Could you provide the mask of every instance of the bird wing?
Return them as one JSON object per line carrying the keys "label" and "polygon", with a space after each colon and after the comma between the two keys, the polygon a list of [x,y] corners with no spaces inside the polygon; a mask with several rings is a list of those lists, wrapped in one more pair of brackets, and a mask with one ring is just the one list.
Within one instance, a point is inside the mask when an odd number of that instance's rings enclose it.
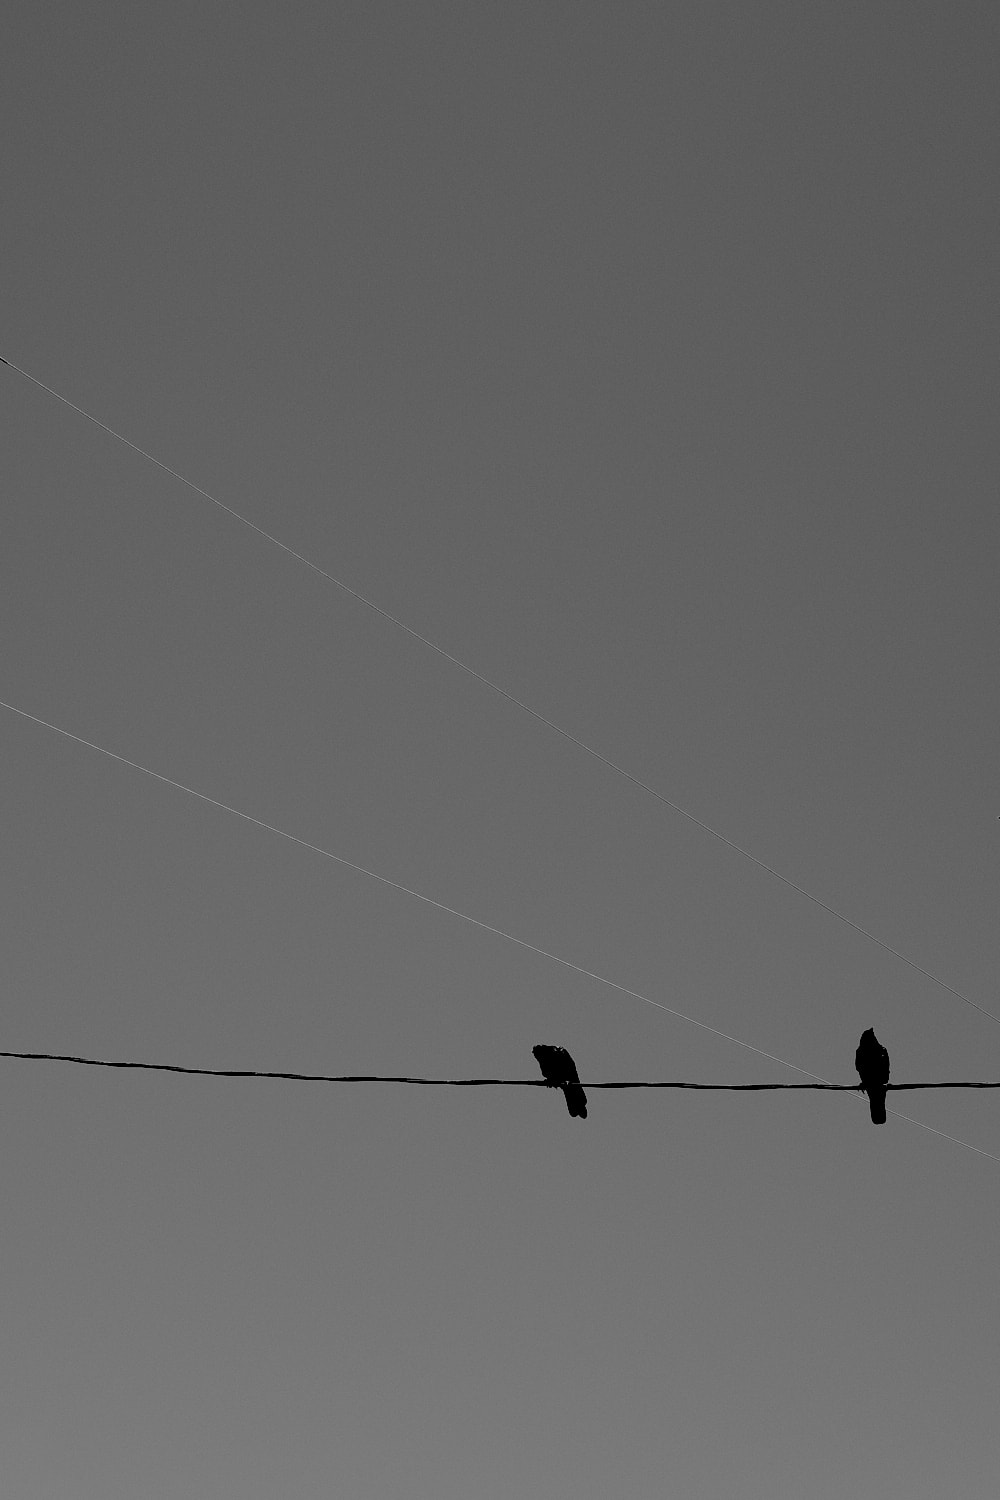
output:
{"label": "bird wing", "polygon": [[539,1044],[533,1047],[533,1053],[546,1081],[554,1085],[560,1085],[568,1083],[579,1083],[579,1076],[573,1059],[565,1049],[559,1046]]}

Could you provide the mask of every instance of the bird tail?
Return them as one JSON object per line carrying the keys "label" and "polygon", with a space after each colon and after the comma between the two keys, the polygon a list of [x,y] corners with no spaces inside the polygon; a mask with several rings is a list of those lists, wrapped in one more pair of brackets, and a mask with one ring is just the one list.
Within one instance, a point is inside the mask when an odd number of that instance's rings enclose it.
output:
{"label": "bird tail", "polygon": [[867,1090],[869,1099],[871,1119],[874,1124],[886,1124],[886,1108],[885,1104],[886,1092],[884,1087],[872,1086]]}
{"label": "bird tail", "polygon": [[587,1101],[584,1089],[578,1084],[565,1085],[563,1090],[570,1116],[583,1119],[587,1119]]}

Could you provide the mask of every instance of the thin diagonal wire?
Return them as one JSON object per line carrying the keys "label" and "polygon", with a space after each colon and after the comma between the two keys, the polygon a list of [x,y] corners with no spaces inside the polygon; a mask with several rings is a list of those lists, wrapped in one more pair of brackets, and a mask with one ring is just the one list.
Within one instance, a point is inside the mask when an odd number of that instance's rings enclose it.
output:
{"label": "thin diagonal wire", "polygon": [[232,814],[240,819],[376,881],[560,965],[572,971],[649,1005],[805,1076],[826,1082],[814,1074],[729,1034],[563,957],[344,857],[258,818],[28,712],[4,700],[0,700],[0,706],[21,717],[212,806]]}
{"label": "thin diagonal wire", "polygon": [[[839,1087],[802,1068],[610,979],[459,910],[436,900],[250,815],[45,720],[0,699],[0,706],[21,717],[124,765],[287,840],[467,922],[630,997],[640,1001],[812,1079],[819,1085],[839,1091]],[[999,1157],[905,1115],[898,1115],[901,1119],[999,1162]],[[86,1059],[68,1057],[64,1060],[85,1063]],[[24,1057],[41,1057],[41,1054],[9,1054]],[[110,1063],[106,1066],[129,1066]]]}
{"label": "thin diagonal wire", "polygon": [[22,368],[0,356],[0,362],[114,438],[280,550],[344,592],[566,740],[768,874],[955,997],[1000,1025],[999,1017],[950,984],[724,834],[534,708],[355,589],[135,443]]}
{"label": "thin diagonal wire", "polygon": [[1000,1157],[970,1143],[913,1118],[894,1110],[887,1110],[887,1113],[947,1140],[960,1145],[971,1151],[1000,1163]]}

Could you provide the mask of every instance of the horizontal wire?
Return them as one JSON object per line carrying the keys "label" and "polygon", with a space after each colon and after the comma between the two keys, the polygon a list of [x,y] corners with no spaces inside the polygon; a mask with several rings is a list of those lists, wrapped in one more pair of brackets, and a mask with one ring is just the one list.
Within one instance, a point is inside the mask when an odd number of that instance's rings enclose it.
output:
{"label": "horizontal wire", "polygon": [[166,473],[274,546],[470,676],[644,792],[738,854],[959,1000],[1000,1025],[999,1017],[890,944],[683,807],[528,704],[355,589],[135,443],[27,371],[1,356],[0,362]]}
{"label": "horizontal wire", "polygon": [[[458,1087],[519,1087],[552,1088],[559,1086],[537,1079],[440,1079],[399,1075],[326,1075],[279,1071],[213,1069],[132,1061],[105,1060],[72,1055],[1,1051],[0,1058],[33,1061],[54,1061],[94,1067],[168,1072],[178,1074],[232,1078],[261,1078],[286,1081],[334,1083],[379,1083]],[[745,1084],[729,1085],[663,1081],[604,1081],[582,1083],[584,1089],[665,1089],[750,1092],[788,1090],[810,1090],[861,1093],[860,1085],[837,1085],[825,1083],[787,1084]],[[897,1111],[889,1110],[889,1114],[989,1159],[1000,1162],[1000,1157],[970,1143]],[[939,1088],[997,1088],[1000,1083],[970,1082],[887,1085],[888,1090]]]}
{"label": "horizontal wire", "polygon": [[[469,923],[612,989],[640,1001],[811,1079],[827,1087],[837,1088],[815,1074],[736,1037],[573,962],[404,885],[198,791],[0,699],[0,705],[20,717],[52,731],[193,797],[320,855]],[[890,1110],[897,1117],[977,1153],[1000,1162],[1000,1157],[912,1118]]]}
{"label": "horizontal wire", "polygon": [[[228,1078],[257,1078],[288,1081],[331,1083],[377,1083],[456,1087],[504,1087],[559,1088],[563,1085],[536,1078],[443,1078],[403,1075],[332,1075],[289,1071],[213,1068],[129,1060],[110,1060],[76,1055],[35,1052],[0,1051],[0,1059],[62,1062],[92,1067],[166,1072],[176,1074]],[[799,1083],[751,1083],[733,1084],[647,1080],[583,1081],[578,1086],[592,1090],[664,1089],[749,1092],[791,1090],[833,1091],[859,1093],[861,1084],[840,1085],[821,1082]],[[1000,1088],[1000,1082],[949,1081],[887,1084],[887,1091],[947,1088]]]}
{"label": "horizontal wire", "polygon": [[[1000,1018],[974,1000],[724,835],[479,672],[271,534],[19,366],[0,356],[0,362],[214,505],[448,661],[580,749],[816,905],[958,999],[1000,1024]],[[235,809],[4,702],[11,711],[194,796],[430,904],[634,998],[811,1078],[814,1074],[624,986],[379,875]],[[1000,1163],[1000,1157],[897,1111],[888,1111],[907,1122]]]}

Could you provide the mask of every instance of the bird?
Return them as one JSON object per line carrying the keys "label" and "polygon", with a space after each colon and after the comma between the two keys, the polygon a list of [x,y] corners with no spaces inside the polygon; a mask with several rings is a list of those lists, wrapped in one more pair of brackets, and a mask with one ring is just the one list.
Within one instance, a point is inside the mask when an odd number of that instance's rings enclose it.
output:
{"label": "bird", "polygon": [[861,1089],[868,1095],[872,1123],[884,1124],[886,1120],[885,1095],[890,1073],[889,1055],[886,1048],[878,1042],[873,1029],[869,1028],[862,1033],[855,1057],[856,1068],[861,1080]]}
{"label": "bird", "polygon": [[561,1088],[571,1117],[587,1119],[587,1101],[585,1092],[580,1082],[576,1064],[567,1050],[560,1046],[540,1044],[532,1048],[533,1054],[539,1065],[546,1083]]}

